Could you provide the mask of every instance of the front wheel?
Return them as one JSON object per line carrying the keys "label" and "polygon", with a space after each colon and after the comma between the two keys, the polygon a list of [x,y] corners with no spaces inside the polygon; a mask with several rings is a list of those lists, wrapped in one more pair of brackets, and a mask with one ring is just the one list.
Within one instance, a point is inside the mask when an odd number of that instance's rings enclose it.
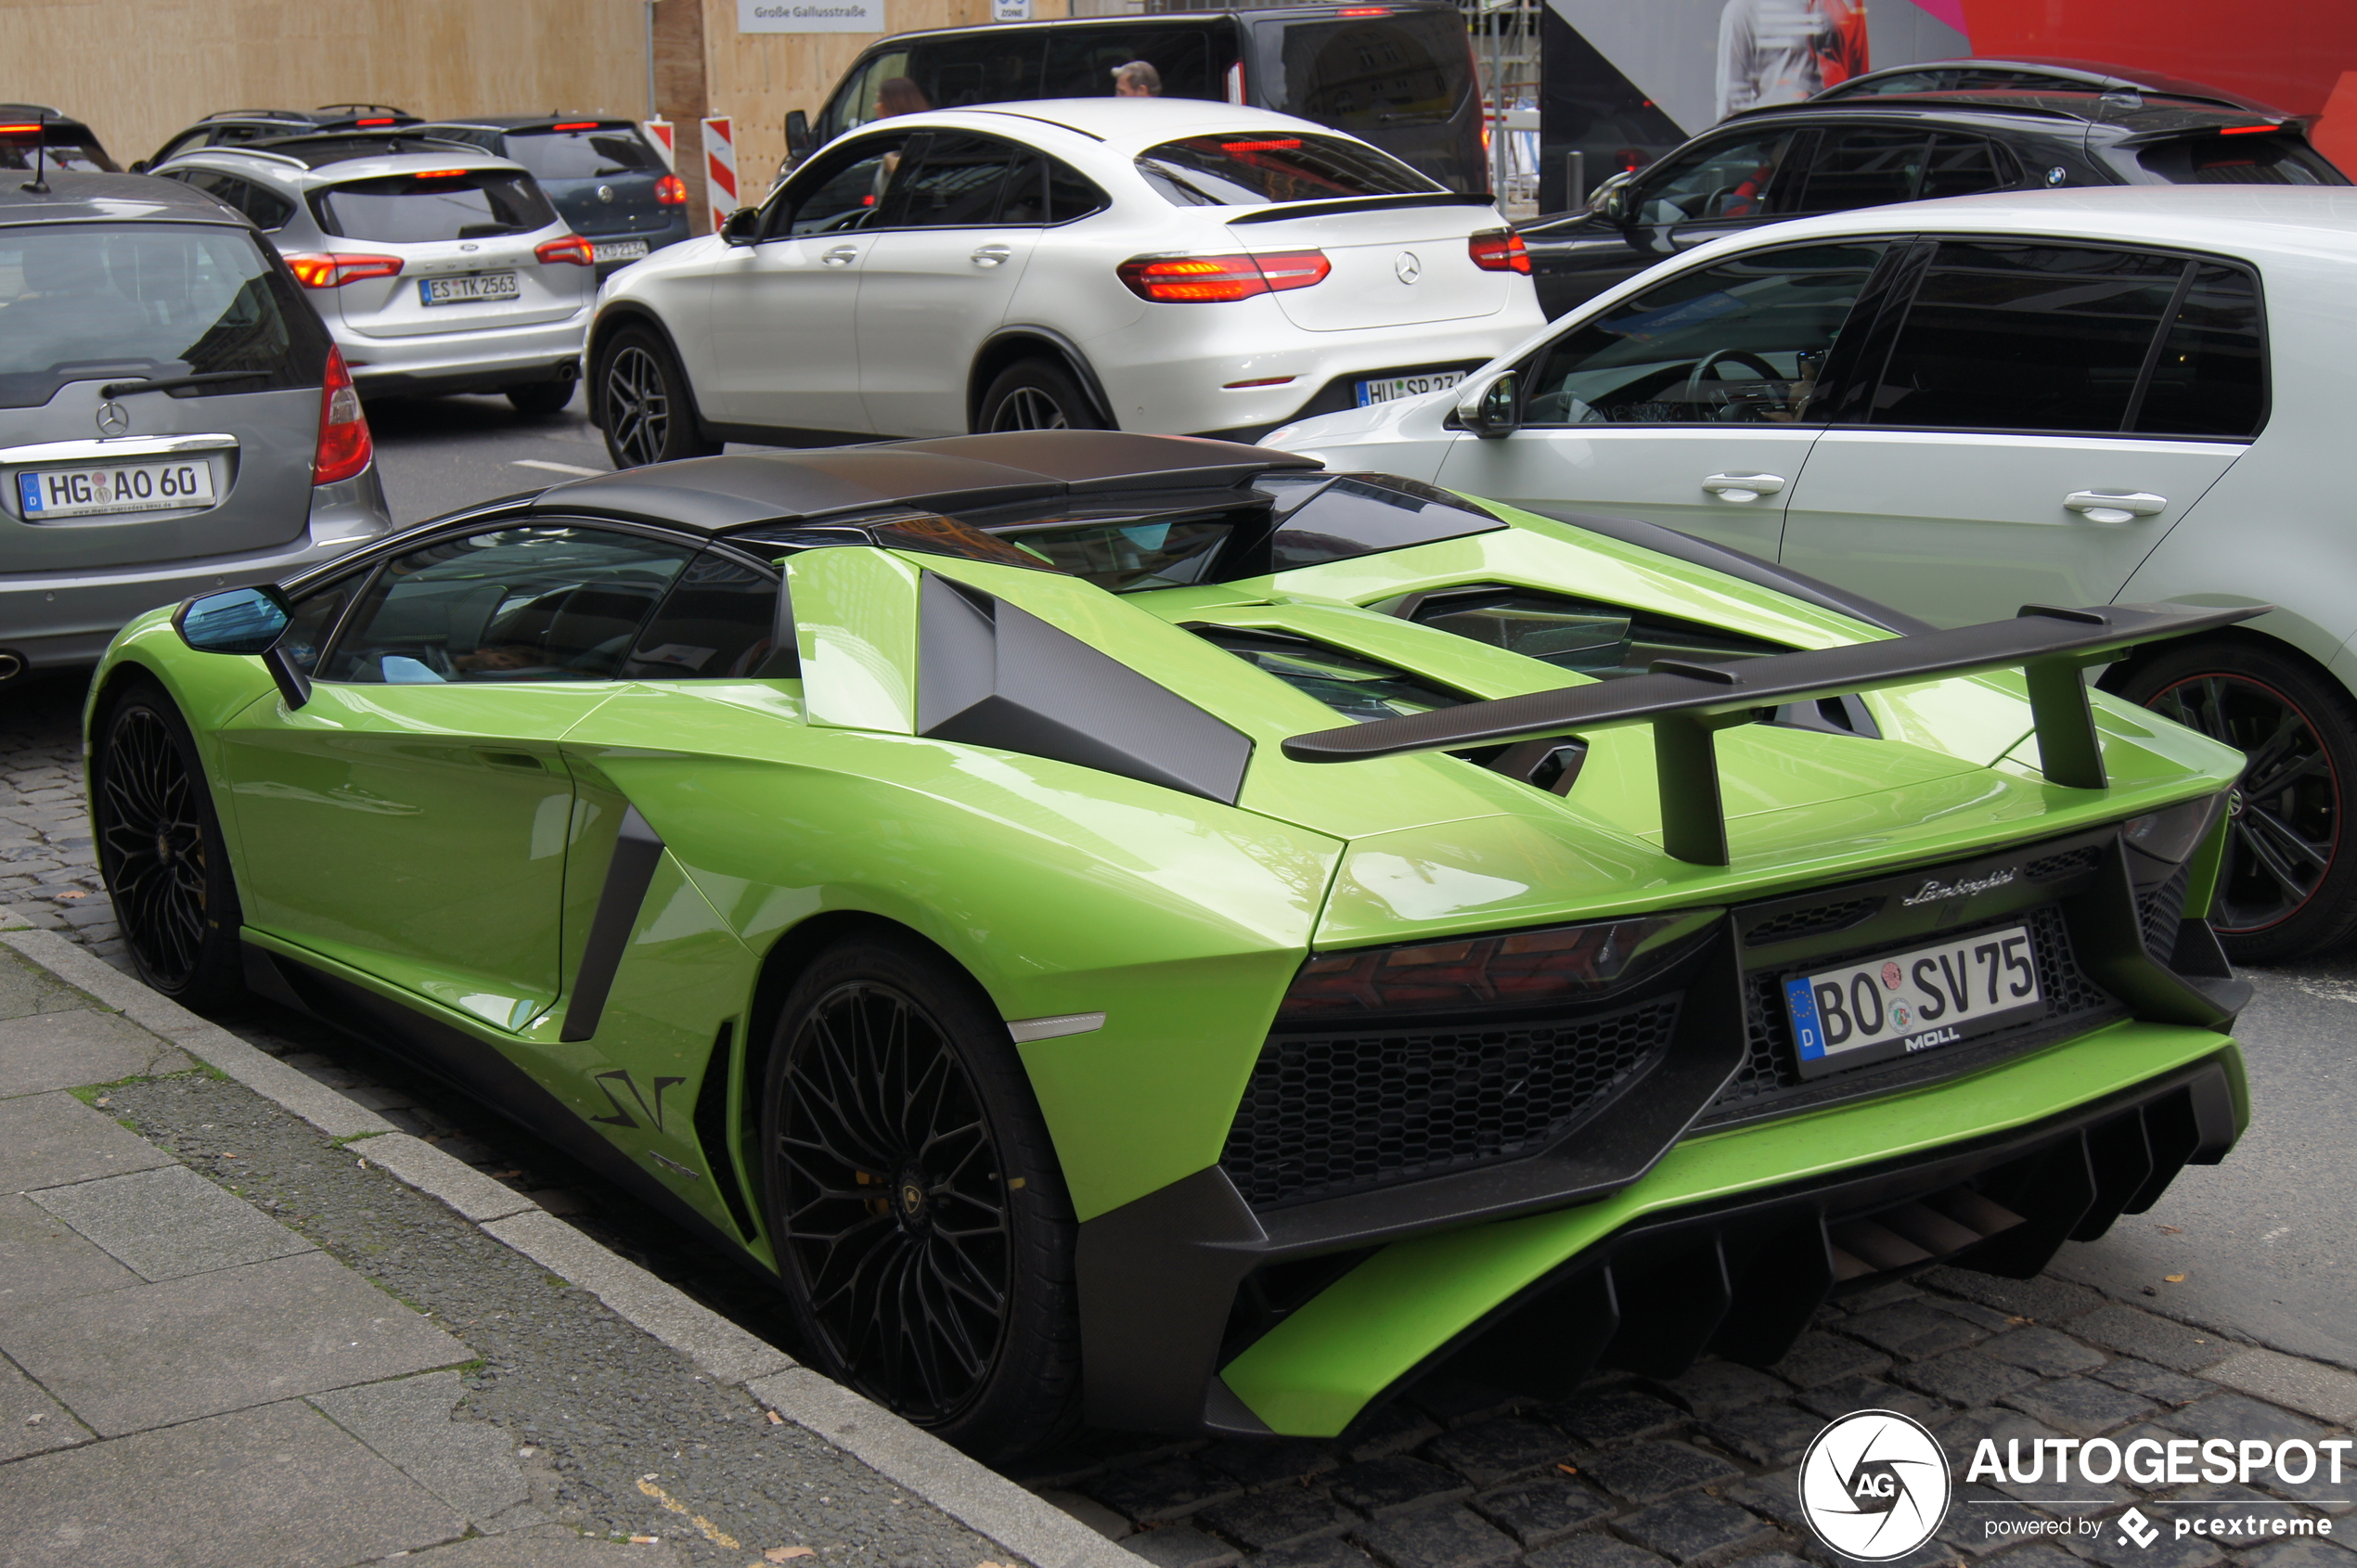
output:
{"label": "front wheel", "polygon": [[685,374],[668,347],[654,332],[641,326],[617,330],[600,348],[592,378],[593,412],[615,468],[624,469],[717,453],[722,445],[704,437],[698,429],[692,396]]}
{"label": "front wheel", "polygon": [[1075,1269],[1075,1223],[1037,1106],[1002,1022],[972,981],[914,940],[881,935],[846,942],[818,956],[793,988],[781,1010],[765,1075],[763,1140],[766,1195],[781,1273],[814,1365],[970,1453],[985,1459],[1007,1459],[1053,1439],[1076,1417],[1079,1368]]}
{"label": "front wheel", "polygon": [[2168,649],[2122,683],[2121,695],[2247,753],[2247,767],[2233,801],[2211,920],[2228,955],[2236,962],[2263,964],[2289,960],[2345,939],[2357,930],[2357,854],[2343,854],[2343,830],[2357,803],[2357,703],[2340,685],[2287,655],[2248,642],[2211,642]]}
{"label": "front wheel", "polygon": [[1073,376],[1063,366],[1034,358],[1019,362],[999,374],[985,391],[975,424],[977,432],[1073,429],[1105,429],[1105,422]]}
{"label": "front wheel", "polygon": [[151,988],[185,1005],[200,1008],[233,999],[244,991],[238,945],[242,918],[225,846],[190,733],[175,706],[161,688],[144,680],[112,703],[97,726],[91,773],[91,812],[97,855],[125,945],[141,979]]}

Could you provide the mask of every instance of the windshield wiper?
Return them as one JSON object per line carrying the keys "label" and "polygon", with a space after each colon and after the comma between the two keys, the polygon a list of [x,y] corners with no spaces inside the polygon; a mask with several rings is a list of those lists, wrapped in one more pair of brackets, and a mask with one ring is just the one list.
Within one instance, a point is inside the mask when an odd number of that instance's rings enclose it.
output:
{"label": "windshield wiper", "polygon": [[230,381],[269,378],[272,373],[264,370],[234,370],[193,374],[180,377],[144,379],[108,384],[100,389],[101,399],[109,399],[143,392],[165,392]]}

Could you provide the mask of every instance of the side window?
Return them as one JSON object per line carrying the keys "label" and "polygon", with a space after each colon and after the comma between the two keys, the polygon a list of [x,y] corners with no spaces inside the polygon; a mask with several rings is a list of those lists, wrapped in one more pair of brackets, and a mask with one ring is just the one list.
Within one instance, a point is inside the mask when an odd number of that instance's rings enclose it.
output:
{"label": "side window", "polygon": [[1943,241],[1913,298],[1873,398],[1870,422],[1880,425],[2053,431],[2121,431],[2155,338],[2187,264],[2183,258],[2092,248],[1999,241]]}
{"label": "side window", "polygon": [[2009,151],[1980,137],[1944,133],[1935,138],[1920,188],[1920,199],[1927,199],[1972,194],[2011,186],[2018,180],[2018,168]]}
{"label": "side window", "polygon": [[1524,422],[1538,426],[1607,423],[1792,423],[1808,418],[1820,370],[1884,247],[1871,243],[1768,251],[1683,274],[1622,302],[1555,341],[1538,356],[1530,379]]}
{"label": "side window", "polygon": [[1642,192],[1632,208],[1637,223],[1654,226],[1691,222],[1758,218],[1771,215],[1777,209],[1771,205],[1772,186],[1801,134],[1787,131],[1717,142],[1642,181]]}
{"label": "side window", "polygon": [[946,109],[1037,98],[1043,41],[1037,32],[1011,30],[1004,32],[972,32],[919,42],[910,48],[905,71],[924,101],[915,108]]}
{"label": "side window", "polygon": [[[1158,85],[1151,96],[1216,100],[1225,96],[1225,83],[1214,75],[1207,28],[1201,25],[1143,25],[1049,29],[1041,97],[1103,97],[1114,94],[1114,71],[1122,65],[1140,60],[1153,67]],[[1294,110],[1324,118],[1318,110]]]}
{"label": "side window", "polygon": [[2162,341],[2132,430],[2144,433],[2243,439],[2255,434],[2265,413],[2267,395],[2261,308],[2257,279],[2240,267],[2199,262],[2178,313]]}
{"label": "side window", "polygon": [[1920,129],[1865,127],[1844,131],[1825,130],[1810,169],[1805,191],[1796,210],[1811,212],[1839,212],[1913,200],[1922,178],[1930,141],[1929,133]]}
{"label": "side window", "polygon": [[919,165],[895,189],[883,222],[890,226],[978,226],[990,225],[997,219],[1000,196],[1011,172],[1020,169],[1029,172],[1033,191],[1031,206],[1037,208],[1037,171],[1024,149],[991,137],[955,132],[934,132],[927,138]]}
{"label": "side window", "polygon": [[277,646],[299,669],[308,674],[316,673],[323,646],[346,604],[367,573],[351,575],[328,586],[313,591],[294,605],[292,617]]}
{"label": "side window", "polygon": [[776,576],[709,551],[689,566],[638,636],[620,675],[639,680],[790,678],[800,673],[790,621],[780,616],[780,584]]}
{"label": "side window", "polygon": [[1048,162],[1048,223],[1060,224],[1090,215],[1110,206],[1110,198],[1089,179],[1057,160],[1050,159]]}
{"label": "side window", "polygon": [[798,238],[876,226],[879,204],[889,186],[908,135],[885,134],[863,138],[799,171],[779,192],[764,236],[767,238]]}
{"label": "side window", "polygon": [[418,684],[615,679],[659,601],[696,552],[692,548],[600,529],[537,525],[445,539],[387,562],[354,608],[317,674],[324,681]]}
{"label": "side window", "polygon": [[179,154],[205,145],[206,133],[200,129],[184,134],[170,140],[151,161],[160,164]]}
{"label": "side window", "polygon": [[262,229],[272,232],[284,225],[295,210],[292,201],[248,179],[215,171],[187,171],[183,176],[191,184],[247,215]]}
{"label": "side window", "polygon": [[904,50],[875,57],[846,81],[828,107],[818,134],[822,142],[877,119],[886,109],[880,108],[879,98],[883,82],[908,76],[908,54]]}

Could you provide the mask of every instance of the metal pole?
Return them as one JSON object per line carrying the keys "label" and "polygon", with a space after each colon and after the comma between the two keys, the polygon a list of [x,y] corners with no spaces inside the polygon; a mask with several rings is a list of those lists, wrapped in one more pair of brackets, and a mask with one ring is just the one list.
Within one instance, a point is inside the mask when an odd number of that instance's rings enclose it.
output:
{"label": "metal pole", "polygon": [[1567,173],[1565,211],[1576,210],[1583,204],[1587,191],[1584,149],[1573,149],[1567,155]]}
{"label": "metal pole", "polygon": [[645,0],[644,10],[648,109],[646,117],[650,120],[660,118],[656,86],[655,37],[655,15],[657,0]]}

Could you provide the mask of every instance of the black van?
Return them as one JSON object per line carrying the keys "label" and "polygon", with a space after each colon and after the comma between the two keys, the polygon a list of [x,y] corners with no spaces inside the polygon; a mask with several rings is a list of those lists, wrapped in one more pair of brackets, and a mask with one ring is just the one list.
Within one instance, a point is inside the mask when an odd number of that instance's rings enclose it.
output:
{"label": "black van", "polygon": [[1115,68],[1144,60],[1160,75],[1160,96],[1254,105],[1322,123],[1375,144],[1453,190],[1471,193],[1488,190],[1477,74],[1464,20],[1453,4],[1306,6],[998,24],[895,35],[867,49],[840,80],[813,125],[798,112],[789,118],[790,165],[835,136],[879,117],[879,90],[891,78],[908,78],[930,109],[1113,94]]}

